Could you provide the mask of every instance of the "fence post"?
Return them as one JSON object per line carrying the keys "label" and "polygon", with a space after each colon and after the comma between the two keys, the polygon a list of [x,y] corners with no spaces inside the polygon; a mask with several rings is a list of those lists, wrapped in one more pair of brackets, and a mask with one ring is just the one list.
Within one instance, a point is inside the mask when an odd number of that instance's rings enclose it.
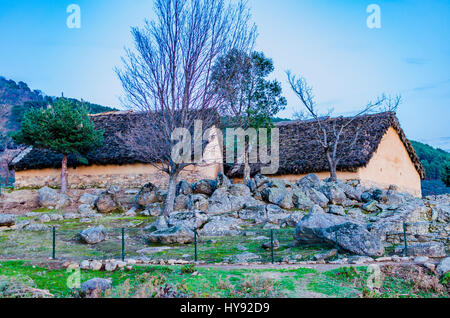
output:
{"label": "fence post", "polygon": [[52,259],[55,260],[56,258],[56,229],[53,225],[52,230]]}
{"label": "fence post", "polygon": [[194,228],[194,260],[196,263],[198,259],[197,255],[198,257],[197,243],[198,239],[197,230],[198,229]]}
{"label": "fence post", "polygon": [[404,243],[404,255],[407,256],[408,256],[408,252],[407,239],[407,232],[406,234],[407,230],[406,224],[404,221],[403,226]]}
{"label": "fence post", "polygon": [[122,237],[121,235],[122,239],[122,252],[121,257],[122,255],[122,261],[125,261],[125,230],[123,227],[121,230]]}
{"label": "fence post", "polygon": [[274,263],[274,238],[273,229],[271,229],[271,261],[273,265]]}

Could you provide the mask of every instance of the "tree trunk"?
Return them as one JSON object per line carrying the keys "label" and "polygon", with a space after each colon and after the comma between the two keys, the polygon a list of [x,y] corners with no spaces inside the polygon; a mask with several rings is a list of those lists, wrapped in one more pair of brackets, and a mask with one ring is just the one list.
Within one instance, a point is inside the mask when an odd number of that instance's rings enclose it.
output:
{"label": "tree trunk", "polygon": [[244,165],[243,180],[243,184],[246,185],[250,182],[251,172],[251,171],[249,163],[249,158],[248,151],[249,150],[245,149],[244,154]]}
{"label": "tree trunk", "polygon": [[61,193],[66,193],[68,189],[68,174],[67,165],[68,157],[65,153],[63,156],[61,172]]}
{"label": "tree trunk", "polygon": [[333,181],[337,181],[337,169],[336,160],[333,160],[332,154],[331,154],[327,152],[327,157],[329,165],[330,171],[330,180]]}
{"label": "tree trunk", "polygon": [[178,173],[174,174],[169,175],[169,182],[167,195],[164,206],[163,214],[166,218],[169,214],[173,212],[175,200],[176,188],[177,181],[178,177]]}

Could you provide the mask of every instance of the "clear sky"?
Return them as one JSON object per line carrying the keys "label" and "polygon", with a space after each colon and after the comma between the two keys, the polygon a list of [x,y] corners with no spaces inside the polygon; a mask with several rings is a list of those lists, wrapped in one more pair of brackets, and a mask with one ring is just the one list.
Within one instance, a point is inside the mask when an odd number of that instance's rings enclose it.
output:
{"label": "clear sky", "polygon": [[[313,87],[317,100],[324,111],[332,107],[341,115],[362,107],[370,100],[381,94],[402,94],[404,101],[398,113],[402,125],[409,138],[428,141],[450,136],[449,130],[450,106],[450,0],[370,0],[250,0],[253,18],[258,27],[257,48],[273,59],[276,67],[275,77],[282,82],[288,106],[279,117],[290,117],[300,106],[296,98],[289,90],[284,72],[289,69],[294,73],[306,77]],[[130,27],[142,25],[145,18],[153,18],[152,0],[57,0],[0,0],[0,76],[27,82],[32,89],[39,89],[50,95],[74,97],[109,106],[120,107],[118,98],[124,93],[112,68],[120,65],[124,46],[131,46]],[[81,9],[81,29],[69,29],[66,24],[68,14],[65,9],[71,4],[77,4]],[[368,29],[366,22],[369,13],[365,11],[369,4],[377,4],[381,10],[381,29]]]}

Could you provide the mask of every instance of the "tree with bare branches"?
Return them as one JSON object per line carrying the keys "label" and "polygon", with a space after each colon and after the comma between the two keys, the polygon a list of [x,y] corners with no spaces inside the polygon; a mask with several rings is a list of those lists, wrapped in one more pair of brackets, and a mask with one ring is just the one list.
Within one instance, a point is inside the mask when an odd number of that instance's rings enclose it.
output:
{"label": "tree with bare branches", "polygon": [[[183,169],[199,161],[197,145],[203,147],[204,143],[197,140],[189,140],[178,135],[174,138],[173,134],[175,130],[193,131],[198,120],[202,121],[203,127],[212,127],[215,119],[214,113],[219,110],[221,100],[216,93],[211,81],[212,69],[218,57],[233,49],[246,52],[251,50],[256,34],[256,27],[251,24],[249,11],[244,0],[226,5],[224,0],[155,0],[155,8],[156,20],[151,22],[147,21],[144,27],[131,29],[135,45],[134,50],[128,49],[123,60],[124,68],[116,70],[126,94],[125,104],[139,112],[142,120],[127,132],[123,139],[144,156],[145,162],[151,162],[156,168],[169,176],[168,191],[162,215],[166,216],[173,211],[177,178]],[[173,149],[181,140],[194,148],[194,159],[183,151],[183,155],[172,155]]]}
{"label": "tree with bare branches", "polygon": [[[332,121],[331,125],[327,123],[332,111],[324,116],[318,114],[317,104],[314,97],[311,86],[309,86],[305,78],[294,76],[288,70],[287,75],[290,86],[301,102],[306,109],[306,113],[312,118],[312,122],[315,126],[316,132],[315,136],[318,143],[323,149],[330,169],[330,180],[337,181],[337,167],[341,159],[338,153],[346,153],[338,150],[343,147],[347,147],[351,148],[358,140],[361,127],[357,127],[351,130],[349,128],[359,117],[376,111],[396,111],[401,101],[401,96],[387,98],[384,94],[374,102],[368,102],[366,106],[351,117],[339,117]],[[305,113],[300,112],[298,116],[304,117]],[[346,143],[345,140],[351,140],[350,144]]]}

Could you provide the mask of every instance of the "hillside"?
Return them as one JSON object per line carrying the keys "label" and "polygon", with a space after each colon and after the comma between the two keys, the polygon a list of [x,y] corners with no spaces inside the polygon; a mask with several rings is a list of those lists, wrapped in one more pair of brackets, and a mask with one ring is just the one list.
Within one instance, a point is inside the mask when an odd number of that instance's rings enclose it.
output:
{"label": "hillside", "polygon": [[[14,149],[16,147],[8,136],[9,132],[17,130],[20,128],[20,123],[26,111],[32,108],[38,108],[45,107],[52,104],[58,99],[57,97],[47,96],[39,90],[31,90],[26,83],[20,81],[16,83],[15,81],[6,79],[0,76],[0,154],[7,149]],[[116,110],[112,108],[74,99],[72,99],[77,105],[82,103],[87,106],[90,113],[101,113]]]}

